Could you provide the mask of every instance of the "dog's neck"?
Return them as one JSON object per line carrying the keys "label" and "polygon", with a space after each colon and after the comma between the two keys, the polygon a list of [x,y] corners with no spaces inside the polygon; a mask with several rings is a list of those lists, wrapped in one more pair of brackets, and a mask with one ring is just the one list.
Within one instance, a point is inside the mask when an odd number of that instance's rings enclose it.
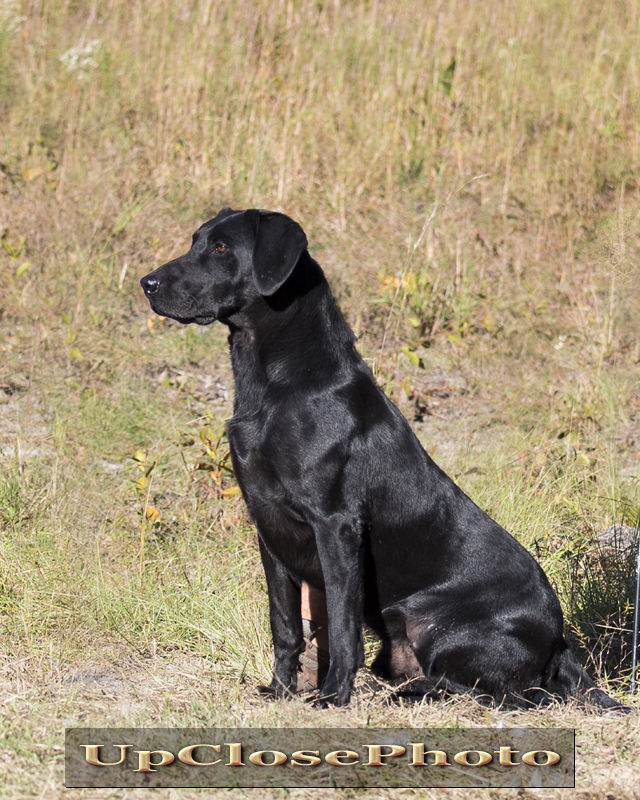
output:
{"label": "dog's neck", "polygon": [[227,321],[230,331],[229,341],[235,388],[234,417],[259,411],[265,391],[302,391],[325,385],[330,376],[332,380],[354,359],[361,361],[354,347],[355,338],[337,306],[321,268],[306,252],[289,280],[271,297],[259,297],[239,315]]}

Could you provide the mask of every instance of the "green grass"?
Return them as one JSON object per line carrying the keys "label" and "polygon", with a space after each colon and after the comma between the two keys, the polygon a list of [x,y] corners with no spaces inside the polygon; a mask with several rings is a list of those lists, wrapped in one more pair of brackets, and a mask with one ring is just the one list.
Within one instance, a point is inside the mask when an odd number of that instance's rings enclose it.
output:
{"label": "green grass", "polygon": [[559,592],[573,644],[591,673],[622,700],[628,687],[633,559],[593,541],[610,524],[637,524],[639,416],[638,164],[640,160],[639,29],[635,2],[417,2],[210,0],[188,4],[110,0],[24,4],[0,0],[0,518],[0,730],[4,797],[62,795],[61,738],[64,725],[484,725],[562,725],[579,728],[578,786],[584,797],[633,797],[638,774],[637,719],[594,718],[571,706],[517,715],[483,709],[465,699],[414,706],[391,705],[384,687],[373,692],[363,677],[349,710],[318,711],[300,703],[264,704],[255,686],[268,680],[271,659],[265,586],[254,533],[225,458],[224,420],[231,415],[233,388],[223,328],[185,328],[152,315],[137,283],[143,274],[187,249],[192,231],[224,205],[280,209],[300,221],[373,371],[435,458],[476,501],[534,552]]}

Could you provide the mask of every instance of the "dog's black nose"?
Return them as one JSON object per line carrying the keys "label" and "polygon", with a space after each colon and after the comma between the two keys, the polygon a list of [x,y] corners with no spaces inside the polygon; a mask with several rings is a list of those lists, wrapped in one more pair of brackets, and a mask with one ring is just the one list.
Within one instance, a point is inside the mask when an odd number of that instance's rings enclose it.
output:
{"label": "dog's black nose", "polygon": [[140,283],[145,293],[145,295],[149,296],[155,293],[158,289],[160,285],[160,281],[156,278],[152,277],[151,275],[147,275],[141,279]]}

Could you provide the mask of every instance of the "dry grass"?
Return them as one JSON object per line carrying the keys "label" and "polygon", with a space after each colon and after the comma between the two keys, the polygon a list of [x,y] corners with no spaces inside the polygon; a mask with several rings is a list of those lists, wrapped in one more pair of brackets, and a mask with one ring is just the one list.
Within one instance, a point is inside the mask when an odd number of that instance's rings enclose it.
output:
{"label": "dry grass", "polygon": [[364,683],[349,710],[318,712],[298,703],[266,705],[256,699],[255,685],[268,677],[270,659],[265,590],[253,531],[224,467],[224,427],[233,391],[223,330],[186,328],[150,317],[137,278],[186,247],[192,230],[222,206],[278,208],[301,221],[373,369],[437,460],[484,507],[535,552],[558,589],[574,642],[591,671],[623,700],[629,670],[632,564],[627,554],[594,544],[594,535],[615,523],[636,524],[639,426],[638,251],[640,128],[637,3],[633,2],[377,2],[159,2],[0,1],[0,496],[0,609],[4,658],[0,699],[3,793],[9,797],[62,795],[61,746],[64,725],[283,725],[446,724],[565,725],[579,729],[578,797],[637,797],[637,718],[597,718],[570,707],[513,716],[481,709],[464,698],[423,708],[390,706],[384,690],[372,695]]}

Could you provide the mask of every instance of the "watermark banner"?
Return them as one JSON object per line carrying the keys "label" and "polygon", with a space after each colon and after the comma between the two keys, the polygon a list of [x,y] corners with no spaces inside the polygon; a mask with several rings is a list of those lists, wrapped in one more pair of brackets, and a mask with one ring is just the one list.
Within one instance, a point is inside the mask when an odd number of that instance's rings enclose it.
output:
{"label": "watermark banner", "polygon": [[189,729],[153,728],[137,729],[77,728],[65,731],[65,783],[67,788],[193,787],[242,788],[350,788],[490,787],[573,788],[575,784],[574,730],[566,729],[483,728],[465,729],[335,728],[299,729],[271,728]]}

